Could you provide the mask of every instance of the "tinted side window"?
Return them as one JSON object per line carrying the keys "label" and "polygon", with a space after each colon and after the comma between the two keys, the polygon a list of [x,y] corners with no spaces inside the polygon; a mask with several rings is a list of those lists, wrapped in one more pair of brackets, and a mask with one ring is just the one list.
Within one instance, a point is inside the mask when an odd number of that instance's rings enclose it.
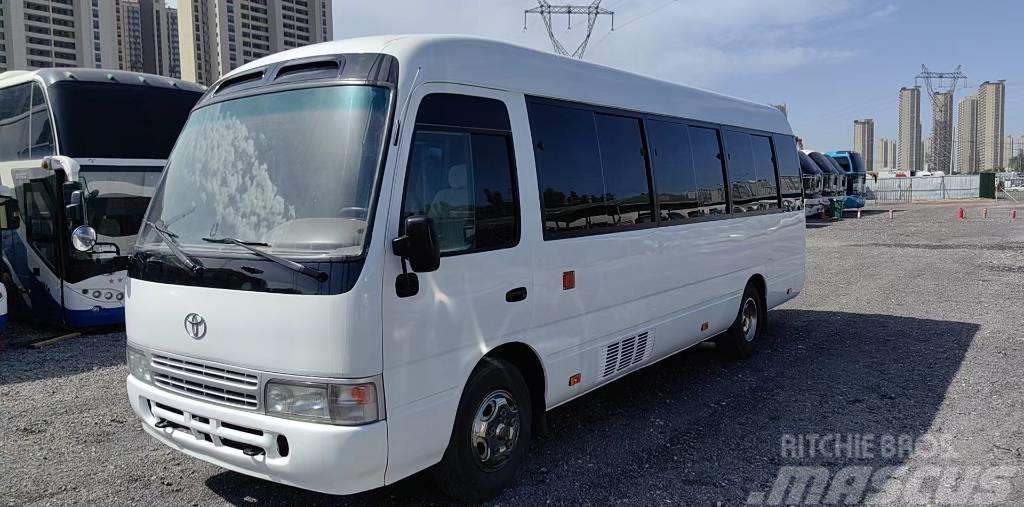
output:
{"label": "tinted side window", "polygon": [[770,136],[750,135],[755,165],[755,195],[759,201],[759,208],[764,209],[778,208],[779,191],[774,154]]}
{"label": "tinted side window", "polygon": [[598,136],[601,158],[601,165],[604,182],[607,223],[612,226],[624,226],[642,223],[654,223],[653,211],[640,119],[600,114],[595,114],[595,120]]}
{"label": "tinted side window", "polygon": [[776,180],[770,138],[733,131],[725,131],[726,142],[729,164],[729,173],[733,198],[733,213],[740,213],[765,210],[778,207]]}
{"label": "tinted side window", "polygon": [[727,212],[727,195],[723,165],[724,158],[722,155],[718,130],[709,128],[689,126],[688,128],[694,165],[695,183],[699,200],[701,204],[701,213],[709,215],[720,215]]}
{"label": "tinted side window", "polygon": [[54,177],[49,177],[30,180],[18,186],[18,196],[23,213],[28,242],[48,265],[52,267],[56,266],[55,217],[55,199],[51,192],[51,185],[53,185]]}
{"label": "tinted side window", "polygon": [[30,158],[37,159],[54,154],[53,143],[53,136],[49,113],[42,87],[34,83],[32,90],[31,113],[30,154]]}
{"label": "tinted side window", "polygon": [[548,239],[608,225],[604,207],[604,186],[598,140],[592,111],[543,104],[531,103],[528,107],[536,162],[539,191],[541,196],[545,238]]}
{"label": "tinted side window", "polygon": [[584,109],[539,103],[529,103],[529,110],[543,214],[545,239],[549,239],[590,233],[594,234],[654,222],[653,207],[640,118],[597,113]]}
{"label": "tinted side window", "polygon": [[650,144],[654,177],[661,218],[663,222],[679,221],[700,216],[702,209],[696,183],[688,129],[686,125],[653,120],[647,122],[648,132],[648,140]]}
{"label": "tinted side window", "polygon": [[[510,247],[519,241],[519,214],[511,133],[498,131],[480,131],[478,122],[466,121],[466,113],[453,114],[443,118],[433,116],[437,102],[430,99],[439,95],[428,95],[423,101],[417,116],[417,124],[410,153],[402,217],[421,215],[433,218],[442,254],[450,255]],[[444,102],[453,107],[470,107],[483,101],[488,102],[487,109],[493,112],[499,106],[505,125],[510,124],[504,103],[492,99],[444,94]],[[441,119],[444,123],[420,124],[420,117],[434,121]],[[465,98],[466,102],[460,105],[460,98]]]}
{"label": "tinted side window", "polygon": [[789,210],[802,209],[803,203],[801,172],[801,162],[797,154],[795,142],[792,136],[778,134],[773,137],[778,167],[780,193],[783,200],[783,208]]}
{"label": "tinted side window", "polygon": [[31,96],[31,84],[27,83],[0,90],[0,160],[6,161],[21,160],[30,158],[29,147],[29,125],[30,117],[29,112]]}

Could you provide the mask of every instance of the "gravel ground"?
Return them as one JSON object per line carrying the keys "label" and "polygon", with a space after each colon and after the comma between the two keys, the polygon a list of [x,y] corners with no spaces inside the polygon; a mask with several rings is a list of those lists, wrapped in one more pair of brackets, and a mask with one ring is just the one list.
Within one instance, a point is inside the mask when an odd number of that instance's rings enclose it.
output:
{"label": "gravel ground", "polygon": [[[781,466],[821,466],[832,474],[845,467],[908,466],[907,491],[895,497],[898,503],[961,503],[970,497],[935,496],[942,474],[979,467],[980,482],[1004,504],[1024,503],[1024,335],[1021,331],[1024,294],[1024,218],[1011,224],[1007,208],[991,208],[989,220],[980,219],[982,203],[917,205],[888,219],[881,208],[869,208],[864,218],[808,227],[808,282],[802,296],[770,314],[771,348],[742,363],[720,360],[709,345],[674,356],[550,413],[552,437],[536,440],[521,482],[498,499],[497,504],[737,504],[767,500]],[[359,505],[445,503],[423,474],[386,488],[347,498],[319,495],[228,472],[162,447],[143,433],[125,401],[124,333],[83,335],[38,351],[23,346],[27,336],[47,333],[16,326],[0,351],[0,504],[324,504]],[[871,457],[845,452],[836,457],[793,451],[791,436],[835,433],[911,439],[919,443],[915,452],[875,453]],[[967,207],[968,221],[955,220],[956,207]],[[912,489],[908,476],[923,477]]]}

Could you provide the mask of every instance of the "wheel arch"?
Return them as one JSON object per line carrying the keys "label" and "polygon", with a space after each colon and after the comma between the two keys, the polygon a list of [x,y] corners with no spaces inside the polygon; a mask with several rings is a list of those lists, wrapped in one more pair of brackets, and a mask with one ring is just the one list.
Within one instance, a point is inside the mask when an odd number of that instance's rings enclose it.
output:
{"label": "wheel arch", "polygon": [[487,352],[477,363],[477,369],[486,359],[498,359],[507,362],[518,369],[525,381],[530,393],[530,403],[532,410],[532,423],[536,434],[545,434],[546,430],[545,420],[546,404],[546,376],[540,357],[533,348],[522,342],[510,342],[501,345]]}

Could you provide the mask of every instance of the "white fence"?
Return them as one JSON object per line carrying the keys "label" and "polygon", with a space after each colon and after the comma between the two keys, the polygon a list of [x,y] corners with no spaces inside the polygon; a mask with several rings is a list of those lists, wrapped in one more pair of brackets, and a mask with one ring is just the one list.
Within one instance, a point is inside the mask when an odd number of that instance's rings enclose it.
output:
{"label": "white fence", "polygon": [[904,202],[938,200],[979,198],[980,188],[980,175],[931,176],[874,179],[870,175],[866,181],[865,199],[877,202]]}

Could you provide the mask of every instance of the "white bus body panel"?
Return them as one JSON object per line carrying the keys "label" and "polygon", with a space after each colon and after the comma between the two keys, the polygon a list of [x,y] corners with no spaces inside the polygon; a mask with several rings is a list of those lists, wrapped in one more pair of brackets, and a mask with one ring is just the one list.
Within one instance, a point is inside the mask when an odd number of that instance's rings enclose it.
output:
{"label": "white bus body panel", "polygon": [[[313,295],[276,294],[163,284],[129,279],[126,301],[126,332],[130,342],[155,350],[273,373],[338,378],[373,377],[381,372],[379,299],[370,296],[378,293],[371,284],[359,283],[357,288],[345,294],[331,296]],[[202,339],[192,339],[186,334],[184,317],[193,312],[202,314],[208,330]]]}

